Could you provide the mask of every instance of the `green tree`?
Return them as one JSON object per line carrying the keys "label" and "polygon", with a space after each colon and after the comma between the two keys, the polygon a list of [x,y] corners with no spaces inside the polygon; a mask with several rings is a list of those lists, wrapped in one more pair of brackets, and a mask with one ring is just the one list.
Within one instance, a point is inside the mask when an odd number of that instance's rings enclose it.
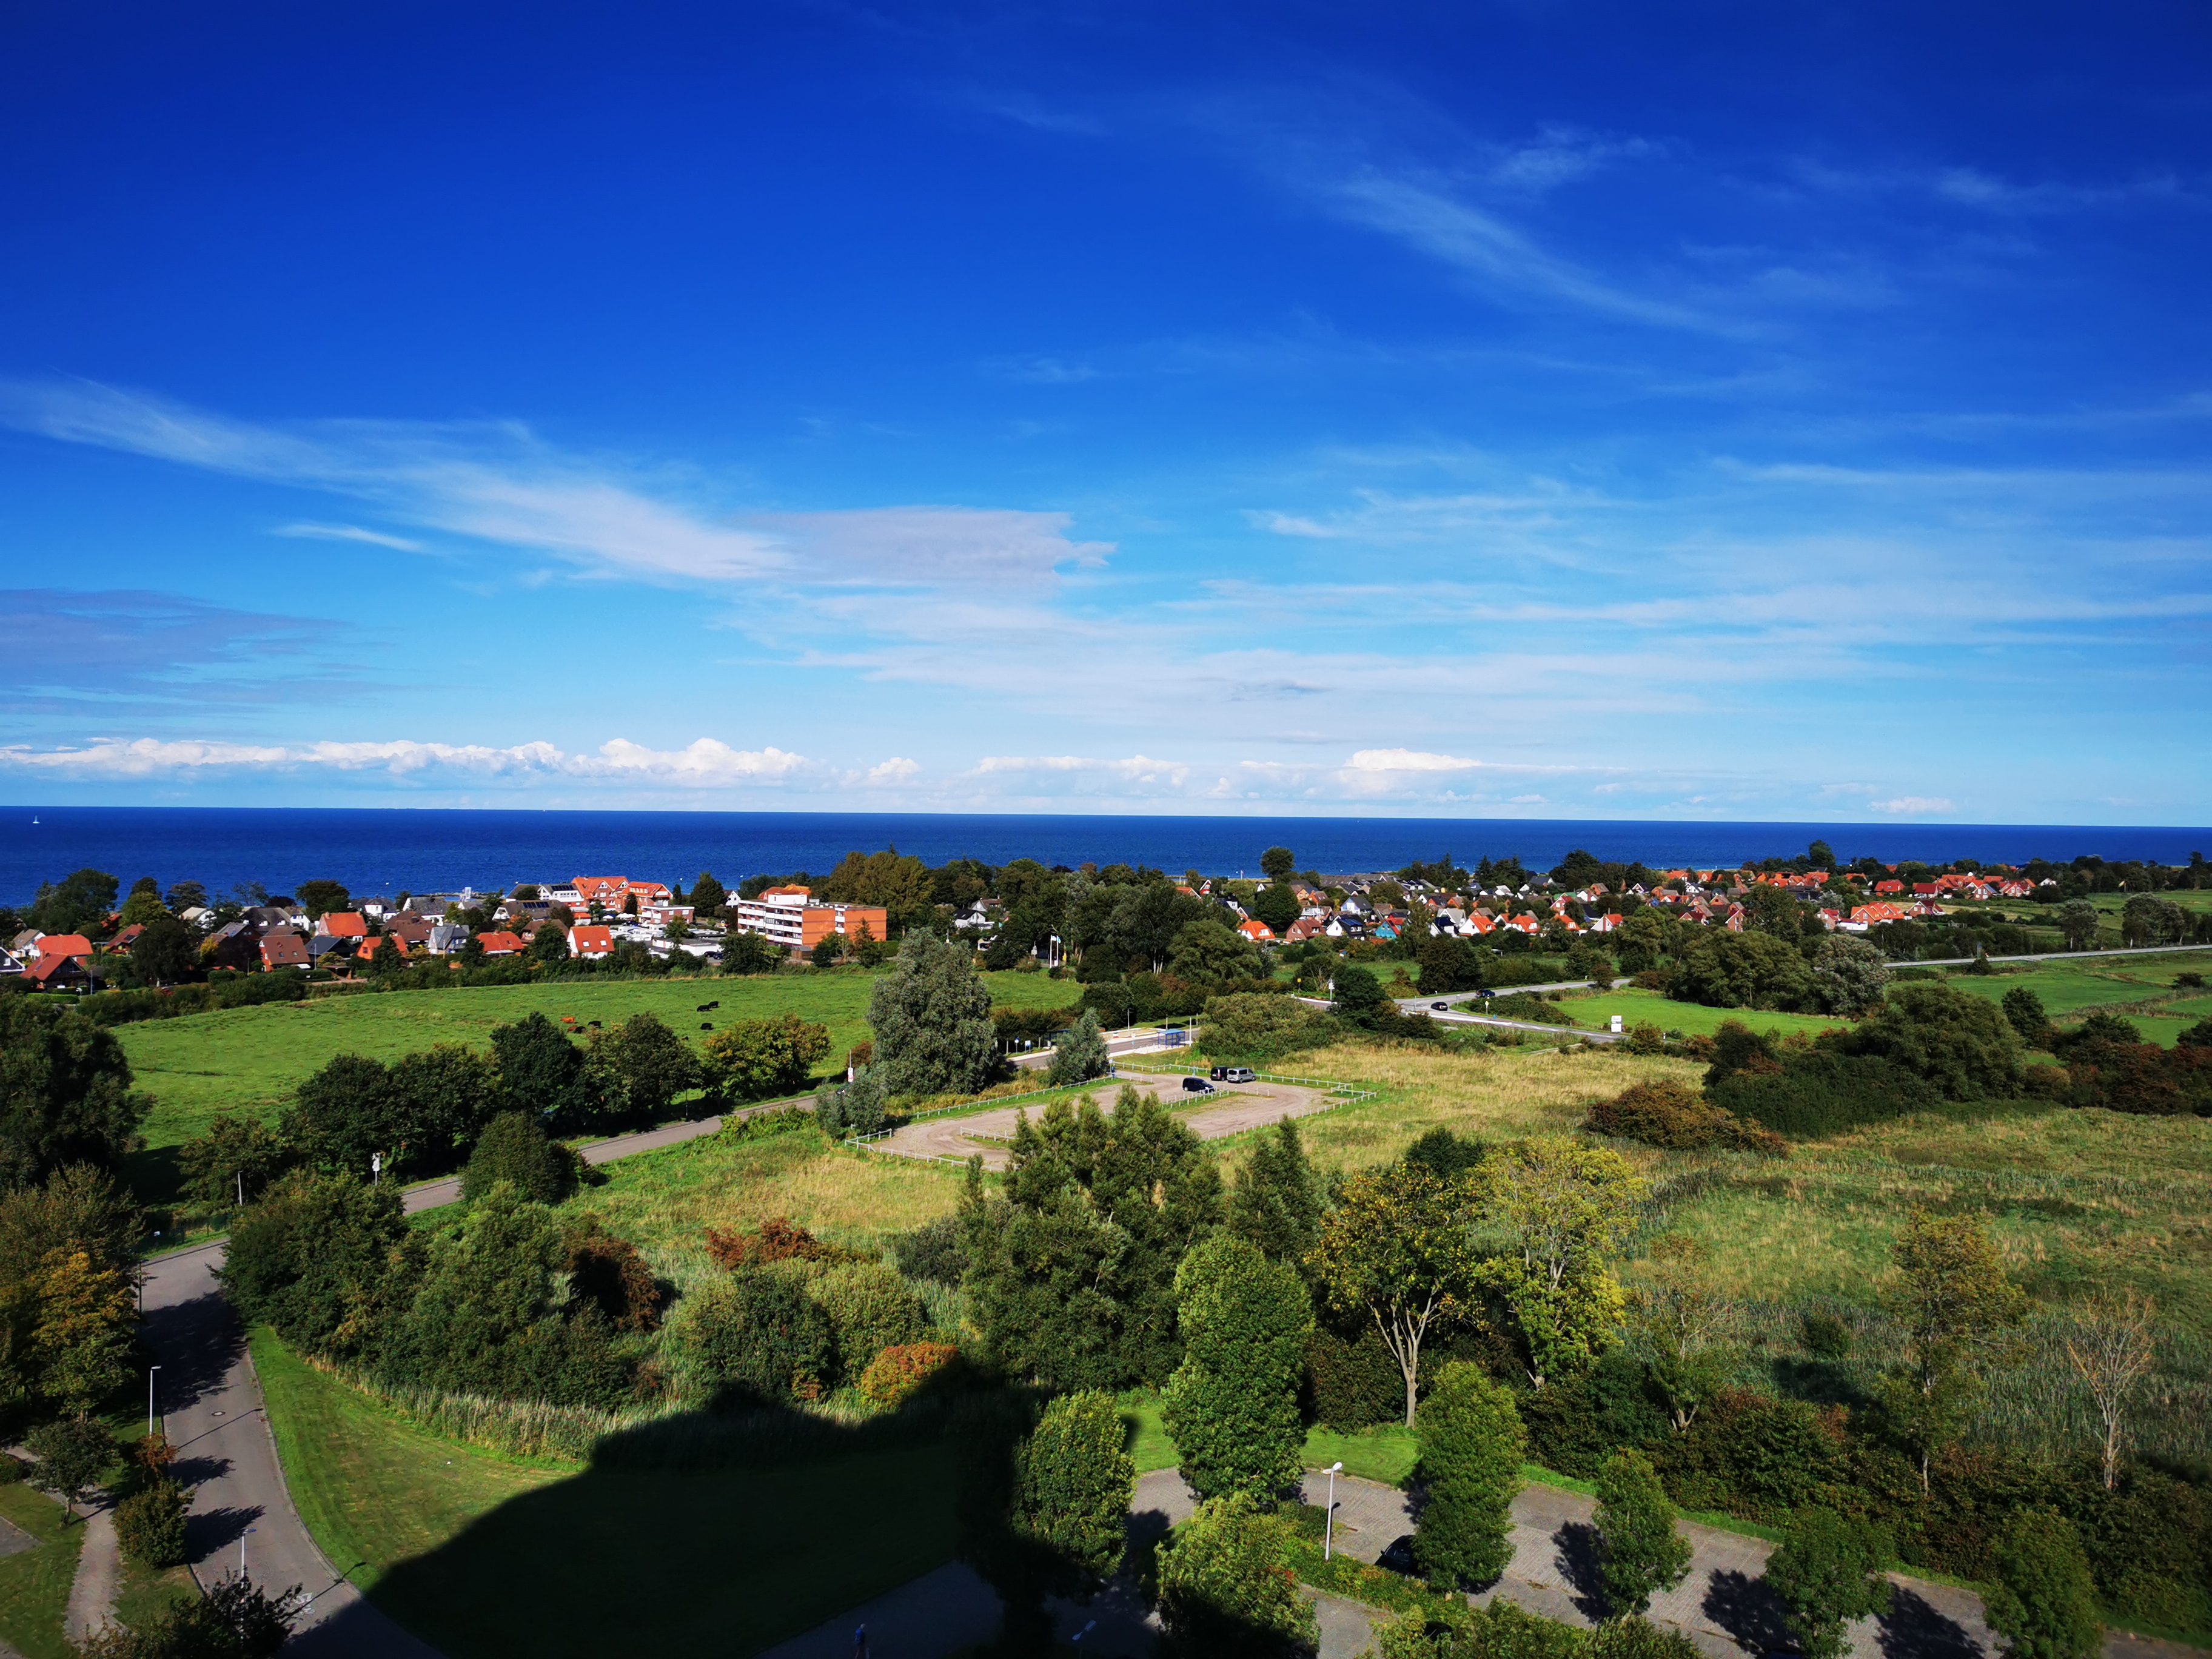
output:
{"label": "green tree", "polygon": [[1601,1469],[1596,1484],[1597,1504],[1594,1518],[1601,1545],[1606,1595],[1614,1614],[1643,1615],[1655,1595],[1677,1588],[1687,1576],[1692,1552],[1690,1542],[1675,1530],[1675,1512],[1649,1458],[1636,1449],[1626,1448],[1616,1452]]}
{"label": "green tree", "polygon": [[115,1506],[114,1525],[123,1553],[135,1563],[160,1571],[183,1565],[186,1559],[185,1513],[189,1495],[172,1480],[157,1477]]}
{"label": "green tree", "polygon": [[1356,963],[1342,963],[1336,968],[1333,980],[1334,1003],[1344,1012],[1356,1016],[1370,1012],[1385,1000],[1381,982],[1371,970]]}
{"label": "green tree", "polygon": [[1324,1216],[1310,1264],[1316,1283],[1332,1308],[1368,1315],[1401,1370],[1405,1389],[1405,1425],[1415,1426],[1419,1352],[1432,1326],[1460,1310],[1476,1262],[1465,1224],[1468,1196],[1462,1187],[1419,1165],[1403,1163],[1353,1175],[1345,1182],[1335,1206]]}
{"label": "green tree", "polygon": [[374,1184],[349,1170],[330,1177],[295,1171],[234,1221],[220,1281],[245,1322],[266,1322],[294,1346],[324,1358],[357,1358],[374,1346],[413,1285],[421,1243],[405,1222],[398,1184]]}
{"label": "green tree", "polygon": [[890,930],[902,932],[933,917],[934,910],[934,883],[921,859],[898,854],[893,846],[872,855],[850,852],[828,877],[817,885],[816,896],[826,902],[876,905],[884,908]]}
{"label": "green tree", "polygon": [[174,983],[185,978],[198,966],[198,942],[190,927],[165,911],[161,911],[145,923],[143,930],[131,943],[129,953],[141,977],[155,984]]}
{"label": "green tree", "polygon": [[1807,866],[1809,870],[1823,870],[1833,872],[1837,867],[1836,857],[1830,845],[1823,839],[1816,838],[1810,843],[1807,855]]}
{"label": "green tree", "polygon": [[1261,1133],[1228,1198],[1226,1213],[1228,1231],[1255,1245],[1268,1259],[1286,1264],[1303,1274],[1318,1239],[1325,1201],[1321,1181],[1306,1158],[1295,1120],[1285,1115],[1271,1134]]}
{"label": "green tree", "polygon": [[678,1368],[697,1379],[720,1402],[759,1406],[817,1397],[834,1382],[836,1362],[836,1333],[826,1314],[805,1293],[803,1279],[775,1267],[743,1268],[709,1280],[679,1301],[667,1330],[666,1346]]}
{"label": "green tree", "polygon": [[68,1164],[86,1164],[112,1169],[132,1147],[148,1103],[131,1093],[131,1071],[115,1036],[76,1011],[26,996],[0,996],[0,1189],[34,1185]]}
{"label": "green tree", "polygon": [[1996,1005],[1942,982],[1902,982],[1892,988],[1886,1000],[1839,1045],[1847,1052],[1884,1058],[1924,1079],[1948,1099],[1962,1101],[2010,1096],[2019,1086],[2020,1040]]}
{"label": "green tree", "polygon": [[36,1280],[37,1315],[31,1341],[40,1391],[61,1407],[81,1415],[90,1412],[131,1376],[137,1316],[132,1278],[122,1269],[96,1262],[85,1249],[51,1250]]}
{"label": "green tree", "polygon": [[1540,1389],[1550,1377],[1581,1367],[1599,1352],[1623,1322],[1626,1301],[1613,1269],[1613,1255],[1632,1230],[1648,1186],[1621,1154],[1565,1136],[1534,1137],[1502,1148],[1480,1166],[1482,1220],[1504,1234],[1507,1247],[1482,1263],[1479,1277],[1506,1303],[1522,1342],[1530,1382]]}
{"label": "green tree", "polygon": [[1261,855],[1261,867],[1270,882],[1284,883],[1289,881],[1296,868],[1295,855],[1290,848],[1275,845],[1267,849]]}
{"label": "green tree", "polygon": [[728,901],[727,889],[710,872],[702,871],[693,884],[690,895],[690,902],[696,915],[702,918],[715,918],[720,916]]}
{"label": "green tree", "polygon": [[2051,1034],[2051,1022],[2040,997],[2030,988],[2019,985],[2006,991],[2000,1005],[2003,1016],[2026,1046],[2040,1048],[2048,1047]]}
{"label": "green tree", "polygon": [[1180,1360],[1174,1282],[1177,1264],[1192,1244],[1220,1224],[1223,1201],[1218,1166],[1193,1132],[1153,1097],[1125,1086],[1109,1117],[1089,1097],[1054,1099],[1034,1122],[1024,1111],[1018,1118],[1001,1196],[987,1196],[974,1163],[960,1204],[973,1318],[994,1362],[1012,1376],[1060,1389],[1162,1385]]}
{"label": "green tree", "polygon": [[2027,1316],[2027,1297],[2006,1278],[2002,1261],[1981,1218],[1969,1215],[1942,1216],[1915,1208],[1893,1242],[1892,1260],[1897,1274],[1887,1298],[1905,1336],[1905,1363],[1884,1380],[1883,1401],[1918,1455],[1923,1492],[1929,1490],[1933,1453],[1953,1437],[1982,1388],[1978,1370],[2002,1349],[2007,1333]]}
{"label": "green tree", "polygon": [[1996,1577],[1984,1586],[1984,1599],[1988,1622],[2002,1638],[2004,1659],[2088,1659],[2103,1648],[2104,1630],[2089,1562],[2073,1523],[2050,1508],[2021,1508],[2009,1516],[1996,1544]]}
{"label": "green tree", "polygon": [[405,1116],[387,1068],[377,1060],[361,1055],[340,1054],[306,1079],[295,1088],[294,1102],[280,1119],[280,1133],[285,1144],[304,1160],[326,1170],[349,1169],[367,1176],[376,1154],[397,1158],[405,1137]]}
{"label": "green tree", "polygon": [[1019,1451],[1014,1522],[1019,1534],[1045,1552],[1053,1565],[1048,1589],[1059,1594],[1089,1594],[1101,1588],[1119,1569],[1124,1552],[1128,1511],[1137,1471],[1124,1446],[1125,1429],[1112,1395],[1088,1389],[1061,1395],[1049,1404]]}
{"label": "green tree", "polygon": [[1222,1233],[1200,1242],[1184,1257],[1174,1280],[1184,1358],[1169,1382],[1163,1416],[1185,1480],[1201,1498],[1239,1492],[1262,1500],[1295,1480],[1301,1467],[1304,1435],[1297,1397],[1314,1319],[1305,1286],[1293,1268],[1268,1258],[1245,1239]]}
{"label": "green tree", "polygon": [[115,1446],[105,1425],[81,1415],[54,1420],[32,1430],[25,1443],[35,1460],[40,1483],[64,1498],[65,1517],[73,1517],[75,1504],[84,1500],[115,1458]]}
{"label": "green tree", "polygon": [[1678,1434],[1687,1434],[1701,1407],[1724,1387],[1729,1372],[1728,1337],[1734,1310],[1705,1282],[1709,1250],[1702,1241],[1686,1234],[1664,1234],[1650,1242],[1647,1257],[1648,1285],[1637,1295],[1650,1351],[1650,1379]]}
{"label": "green tree", "polygon": [[735,1101],[775,1098],[805,1089],[813,1067],[829,1054],[830,1039],[828,1026],[787,1015],[733,1021],[714,1032],[705,1042],[700,1063],[701,1079],[708,1089]]}
{"label": "green tree", "polygon": [[2087,951],[2096,947],[2101,919],[2094,905],[2085,898],[2074,898],[2059,906],[2056,920],[2064,939],[2066,948],[2070,951]]}
{"label": "green tree", "polygon": [[386,979],[405,969],[406,961],[404,948],[396,935],[386,934],[378,939],[369,953],[367,966],[368,971],[373,978]]}
{"label": "green tree", "polygon": [[1677,1000],[1711,1006],[1790,1010],[1812,1006],[1818,1000],[1811,971],[1794,944],[1764,932],[1734,933],[1718,928],[1702,930],[1685,954],[1669,994]]}
{"label": "green tree", "polygon": [[574,1186],[574,1158],[566,1149],[550,1140],[538,1120],[527,1113],[510,1111],[495,1117],[484,1129],[467,1162],[462,1178],[462,1197],[470,1201],[487,1195],[497,1182],[506,1182],[525,1198],[550,1206],[568,1196]]}
{"label": "green tree", "polygon": [[1314,1651],[1318,1644],[1317,1616],[1282,1563],[1275,1524],[1255,1513],[1249,1500],[1239,1498],[1207,1499],[1163,1542],[1158,1555],[1158,1607],[1164,1629],[1159,1650],[1172,1659],[1282,1659]]}
{"label": "green tree", "polygon": [[1250,913],[1280,936],[1299,920],[1303,907],[1296,892],[1287,882],[1279,880],[1261,889],[1255,896],[1250,906]]}
{"label": "green tree", "polygon": [[311,921],[332,912],[345,911],[352,907],[347,887],[337,880],[317,878],[298,884],[295,895],[296,901],[307,912]]}
{"label": "green tree", "polygon": [[543,964],[557,964],[570,960],[571,950],[566,928],[557,921],[548,920],[537,927],[525,952],[530,960]]}
{"label": "green tree", "polygon": [[2122,909],[2121,929],[2124,944],[2135,946],[2147,946],[2181,942],[2187,935],[2190,917],[2176,902],[2154,894],[2139,893],[2130,896]]}
{"label": "green tree", "polygon": [[836,1263],[807,1282],[807,1294],[830,1320],[837,1350],[839,1375],[847,1383],[856,1383],[873,1359],[885,1348],[922,1340],[927,1317],[920,1297],[896,1269],[878,1261]]}
{"label": "green tree", "polygon": [[88,928],[97,930],[108,912],[113,908],[119,884],[115,876],[88,867],[77,870],[57,884],[42,883],[27,915],[29,925],[44,933],[83,933]]}
{"label": "green tree", "polygon": [[873,1035],[873,1064],[883,1072],[884,1087],[896,1097],[976,1092],[989,1084],[1001,1068],[988,988],[975,973],[972,951],[967,945],[916,933],[907,936],[891,971],[874,981],[868,1016]]}
{"label": "green tree", "polygon": [[512,1105],[492,1057],[455,1042],[444,1042],[404,1055],[386,1068],[392,1115],[388,1129],[394,1149],[404,1149],[403,1163],[411,1167],[449,1168],[459,1148],[472,1142],[484,1123]]}
{"label": "green tree", "polygon": [[222,1577],[204,1595],[180,1598],[134,1627],[110,1624],[90,1638],[82,1650],[85,1659],[273,1659],[286,1643],[303,1601],[298,1586],[273,1595],[234,1572]]}
{"label": "green tree", "polygon": [[1167,968],[1171,975],[1194,985],[1213,986],[1264,978],[1266,970],[1258,946],[1237,931],[1219,921],[1202,918],[1187,923],[1176,933],[1170,947]]}
{"label": "green tree", "polygon": [[1110,1074],[1114,1066],[1095,1010],[1085,1010],[1073,1029],[1064,1034],[1057,1044],[1046,1077],[1048,1085],[1057,1087],[1085,1082]]}
{"label": "green tree", "polygon": [[93,1165],[76,1164],[52,1172],[40,1185],[0,1193],[0,1285],[23,1285],[35,1277],[52,1251],[85,1251],[97,1267],[128,1271],[136,1266],[137,1242],[145,1224],[142,1211],[111,1174]]}
{"label": "green tree", "polygon": [[1885,953],[1867,940],[1840,933],[1824,939],[1814,951],[1810,976],[1825,1012],[1851,1018],[1862,1017],[1881,1004],[1893,972]]}
{"label": "green tree", "polygon": [[1510,1509],[1526,1449],[1526,1436],[1510,1391],[1465,1361],[1443,1365],[1418,1413],[1422,1449],[1417,1477],[1425,1493],[1413,1542],[1415,1559],[1431,1583],[1447,1591],[1482,1587],[1497,1578],[1512,1558]]}
{"label": "green tree", "polygon": [[520,1108],[556,1121],[575,1121],[586,1115],[589,1103],[583,1077],[584,1054],[566,1034],[540,1011],[534,1011],[518,1022],[494,1028],[491,1036],[492,1048],[507,1096]]}
{"label": "green tree", "polygon": [[[584,1069],[586,1091],[599,1102],[603,1114],[615,1121],[652,1122],[669,1114],[676,1095],[700,1085],[702,1068],[689,1046],[657,1015],[641,1011],[612,1030],[595,1035],[586,1047]],[[826,1047],[826,1028],[820,1029]]]}
{"label": "green tree", "polygon": [[161,900],[158,884],[150,875],[139,878],[133,885],[122,907],[118,919],[122,925],[145,924],[167,913]]}
{"label": "green tree", "polygon": [[1784,1607],[1785,1621],[1804,1659],[1839,1659],[1848,1648],[1846,1628],[1851,1621],[1886,1611],[1892,1587],[1881,1575],[1888,1547],[1877,1533],[1828,1509],[1800,1509],[1791,1516],[1782,1542],[1768,1559],[1765,1581]]}

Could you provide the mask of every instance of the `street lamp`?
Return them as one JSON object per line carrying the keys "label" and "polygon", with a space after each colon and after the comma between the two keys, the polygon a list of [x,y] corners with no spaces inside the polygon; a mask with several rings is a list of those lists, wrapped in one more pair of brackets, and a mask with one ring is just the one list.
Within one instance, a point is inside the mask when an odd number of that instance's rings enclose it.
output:
{"label": "street lamp", "polygon": [[148,1420],[147,1432],[149,1437],[155,1433],[155,1375],[161,1367],[158,1364],[149,1368]]}
{"label": "street lamp", "polygon": [[240,1560],[239,1571],[240,1579],[244,1580],[246,1576],[246,1538],[258,1529],[248,1526],[241,1534],[240,1540]]}
{"label": "street lamp", "polygon": [[1333,1522],[1334,1504],[1334,1485],[1335,1476],[1344,1469],[1340,1459],[1326,1471],[1329,1478],[1328,1509],[1325,1517],[1325,1562],[1333,1557]]}

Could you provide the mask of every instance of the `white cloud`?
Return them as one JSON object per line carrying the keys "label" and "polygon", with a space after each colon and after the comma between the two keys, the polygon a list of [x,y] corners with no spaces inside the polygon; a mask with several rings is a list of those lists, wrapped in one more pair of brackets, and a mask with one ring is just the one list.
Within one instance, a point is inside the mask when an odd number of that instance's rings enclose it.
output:
{"label": "white cloud", "polygon": [[1869,802],[1873,810],[1885,812],[1911,815],[1952,812],[1954,809],[1953,802],[1948,799],[1903,796],[1890,800]]}
{"label": "white cloud", "polygon": [[1475,769],[1485,763],[1478,760],[1397,748],[1362,750],[1352,754],[1345,764],[1347,770],[1361,773],[1393,773],[1456,771]]}
{"label": "white cloud", "polygon": [[907,757],[892,757],[868,769],[865,775],[868,781],[877,783],[902,783],[919,774],[922,769],[917,762]]}
{"label": "white cloud", "polygon": [[334,525],[309,522],[298,522],[277,527],[271,533],[283,537],[356,542],[408,551],[422,551],[422,542],[350,525]]}
{"label": "white cloud", "polygon": [[1186,780],[1190,770],[1186,763],[1158,760],[1139,755],[1118,760],[1066,756],[1053,757],[986,757],[974,769],[977,775],[1030,772],[1061,773],[1096,772],[1134,782],[1154,784],[1164,779],[1179,787]]}
{"label": "white cloud", "polygon": [[[552,556],[589,573],[659,581],[927,584],[1048,578],[1058,565],[1098,566],[1114,549],[1109,543],[1070,541],[1067,514],[932,505],[775,514],[718,512],[703,501],[696,481],[611,459],[562,453],[515,423],[453,425],[325,422],[285,429],[261,427],[94,383],[0,380],[0,422],[54,438],[349,497],[404,523]],[[301,521],[277,532],[418,550],[413,539],[363,526]]]}
{"label": "white cloud", "polygon": [[661,750],[617,738],[591,753],[569,753],[543,741],[504,747],[406,740],[313,742],[295,744],[250,744],[150,738],[94,740],[82,746],[36,751],[21,744],[0,749],[0,768],[88,779],[172,775],[224,769],[356,772],[379,770],[398,777],[439,770],[485,777],[552,776],[580,779],[629,779],[659,784],[707,786],[781,781],[814,766],[804,757],[774,748],[743,751],[712,738],[700,738],[682,750]]}

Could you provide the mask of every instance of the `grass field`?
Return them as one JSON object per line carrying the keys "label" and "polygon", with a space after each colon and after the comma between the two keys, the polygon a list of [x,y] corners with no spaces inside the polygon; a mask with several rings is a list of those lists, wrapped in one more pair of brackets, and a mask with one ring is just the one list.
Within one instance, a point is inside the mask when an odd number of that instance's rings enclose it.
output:
{"label": "grass field", "polygon": [[1658,991],[1625,988],[1589,995],[1569,994],[1561,1006],[1571,1013],[1582,1030],[1605,1030],[1611,1015],[1620,1014],[1626,1030],[1644,1022],[1688,1035],[1711,1035],[1725,1021],[1736,1020],[1755,1030],[1784,1035],[1796,1031],[1816,1031],[1850,1023],[1838,1018],[1712,1007],[1673,1000]]}
{"label": "grass field", "polygon": [[40,1540],[36,1547],[0,1560],[0,1638],[28,1659],[75,1659],[76,1649],[64,1638],[63,1626],[70,1589],[74,1579],[82,1534],[81,1524],[65,1522],[61,1506],[21,1482],[0,1486],[0,1515]]}
{"label": "grass field", "polygon": [[[830,1028],[832,1064],[841,1069],[848,1048],[869,1036],[865,1017],[873,977],[852,969],[829,973],[678,980],[580,981],[432,991],[347,994],[125,1025],[116,1030],[141,1090],[153,1096],[156,1106],[143,1130],[149,1148],[173,1146],[199,1134],[219,1109],[236,1106],[272,1121],[299,1082],[339,1054],[361,1054],[387,1061],[444,1041],[487,1048],[492,1030],[537,1011],[612,1025],[640,1012],[652,1012],[696,1043],[703,1040],[702,1018],[719,1027],[738,1018],[793,1013]],[[1081,988],[1038,974],[984,974],[996,1004],[1044,1007],[1073,1004]],[[720,1007],[702,1017],[696,1006],[718,999]]]}
{"label": "grass field", "polygon": [[528,1653],[550,1659],[627,1652],[706,1656],[757,1651],[940,1565],[951,1556],[950,1455],[939,1446],[872,1453],[781,1469],[672,1474],[512,1461],[428,1434],[343,1382],[307,1367],[265,1331],[252,1343],[288,1482],[303,1519],[333,1562],[364,1564],[354,1575],[380,1607],[455,1659]]}
{"label": "grass field", "polygon": [[[2187,971],[2212,976],[2212,952],[2076,960],[2039,964],[1985,975],[1953,973],[1947,980],[1957,988],[1996,1001],[2016,986],[2033,990],[2052,1018],[2064,1020],[2100,1006],[2112,1007],[2136,1022],[2146,1038],[2170,1048],[2182,1030],[2212,1013],[2212,995],[2183,990],[2177,995],[2176,979]],[[2146,1010],[2130,1005],[2155,1004]]]}

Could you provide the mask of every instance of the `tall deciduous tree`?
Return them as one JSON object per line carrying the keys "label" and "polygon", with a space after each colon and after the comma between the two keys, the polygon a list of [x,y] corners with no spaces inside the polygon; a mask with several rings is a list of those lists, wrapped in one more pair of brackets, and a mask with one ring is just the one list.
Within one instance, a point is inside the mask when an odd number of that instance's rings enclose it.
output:
{"label": "tall deciduous tree", "polygon": [[1655,1595],[1677,1588],[1687,1576],[1692,1552],[1689,1540],[1675,1531],[1675,1511],[1650,1459],[1631,1447],[1616,1452],[1601,1469],[1596,1484],[1595,1528],[1600,1538],[1607,1596],[1614,1614],[1643,1615]]}
{"label": "tall deciduous tree", "polygon": [[1885,1380],[1884,1401],[1917,1453],[1924,1493],[1935,1451],[1954,1434],[1965,1411],[1980,1391],[1979,1369],[1998,1351],[2008,1332],[2026,1316],[2027,1299],[2008,1279],[1983,1221],[1973,1216],[1941,1216],[1917,1208],[1911,1212],[1893,1244],[1892,1257],[1897,1275],[1887,1298],[1905,1335],[1905,1364]]}
{"label": "tall deciduous tree", "polygon": [[1310,1261],[1316,1282],[1332,1307],[1369,1316],[1401,1370],[1405,1385],[1405,1426],[1415,1426],[1419,1364],[1422,1345],[1436,1322],[1459,1310],[1470,1283],[1475,1260],[1465,1223],[1468,1196],[1462,1186],[1417,1164],[1402,1163],[1354,1175],[1346,1182],[1336,1205],[1324,1218]]}
{"label": "tall deciduous tree", "polygon": [[1297,1395],[1314,1320],[1305,1285],[1292,1268],[1268,1258],[1245,1239],[1221,1233],[1200,1243],[1183,1258],[1174,1281],[1184,1358],[1169,1382],[1163,1416],[1185,1480],[1201,1498],[1241,1492],[1259,1501],[1297,1479],[1304,1441]]}
{"label": "tall deciduous tree", "polygon": [[88,1164],[112,1169],[131,1147],[146,1103],[131,1093],[131,1071],[115,1036],[75,1011],[21,996],[0,997],[0,1188],[33,1185],[64,1164]]}
{"label": "tall deciduous tree", "polygon": [[1125,1428],[1111,1395],[1087,1389],[1060,1396],[1048,1405],[1019,1451],[1015,1511],[1017,1529],[1046,1553],[1055,1568],[1049,1588],[1060,1594],[1087,1594],[1103,1586],[1119,1569],[1125,1547],[1128,1510],[1137,1471],[1125,1447]]}
{"label": "tall deciduous tree", "polygon": [[878,979],[872,988],[868,1019],[873,1033],[873,1060],[890,1093],[903,1097],[975,1091],[989,1085],[1001,1066],[990,1013],[990,992],[975,973],[972,953],[966,945],[911,933],[902,944],[892,971]]}
{"label": "tall deciduous tree", "polygon": [[[642,1011],[613,1030],[595,1036],[587,1046],[585,1068],[589,1091],[598,1097],[603,1113],[614,1120],[652,1121],[667,1114],[676,1095],[700,1085],[702,1067],[688,1045],[659,1016]],[[826,1045],[827,1028],[817,1027]]]}
{"label": "tall deciduous tree", "polygon": [[1273,846],[1267,849],[1261,855],[1261,868],[1271,882],[1287,882],[1296,869],[1295,855],[1290,848]]}
{"label": "tall deciduous tree", "polygon": [[1087,1082],[1111,1073],[1114,1066],[1095,1011],[1087,1008],[1071,1030],[1065,1033],[1057,1044],[1048,1073],[1048,1083],[1054,1087]]}
{"label": "tall deciduous tree", "polygon": [[766,1099],[805,1089],[813,1066],[828,1055],[830,1035],[825,1024],[803,1021],[793,1013],[776,1017],[733,1021],[714,1032],[704,1043],[699,1073],[706,1087],[736,1101]]}
{"label": "tall deciduous tree", "polygon": [[2094,1297],[2075,1311],[2074,1332],[2065,1340],[2066,1352],[2089,1391],[2102,1423],[2101,1463],[2104,1486],[2109,1492],[2117,1488],[2129,1403],[2155,1362],[2153,1304],[2130,1287],[2117,1293],[2108,1291]]}
{"label": "tall deciduous tree", "polygon": [[79,1415],[89,1412],[130,1376],[136,1311],[131,1277],[118,1268],[97,1263],[85,1249],[50,1251],[36,1282],[38,1315],[33,1340],[39,1386],[49,1399]]}
{"label": "tall deciduous tree", "polygon": [[1623,1322],[1626,1299],[1613,1267],[1613,1255],[1632,1230],[1648,1185],[1620,1153],[1562,1136],[1536,1137],[1501,1148],[1480,1167],[1483,1221],[1503,1234],[1505,1248],[1483,1262],[1480,1276],[1507,1304],[1521,1339],[1531,1383],[1540,1389],[1548,1378],[1587,1364]]}
{"label": "tall deciduous tree", "polygon": [[1447,1590],[1479,1587],[1495,1579],[1512,1559],[1510,1502],[1520,1487],[1519,1470],[1525,1453],[1525,1434],[1510,1392],[1465,1361],[1443,1365],[1418,1413],[1422,1449],[1418,1475],[1425,1496],[1413,1543],[1416,1560],[1431,1582]]}

